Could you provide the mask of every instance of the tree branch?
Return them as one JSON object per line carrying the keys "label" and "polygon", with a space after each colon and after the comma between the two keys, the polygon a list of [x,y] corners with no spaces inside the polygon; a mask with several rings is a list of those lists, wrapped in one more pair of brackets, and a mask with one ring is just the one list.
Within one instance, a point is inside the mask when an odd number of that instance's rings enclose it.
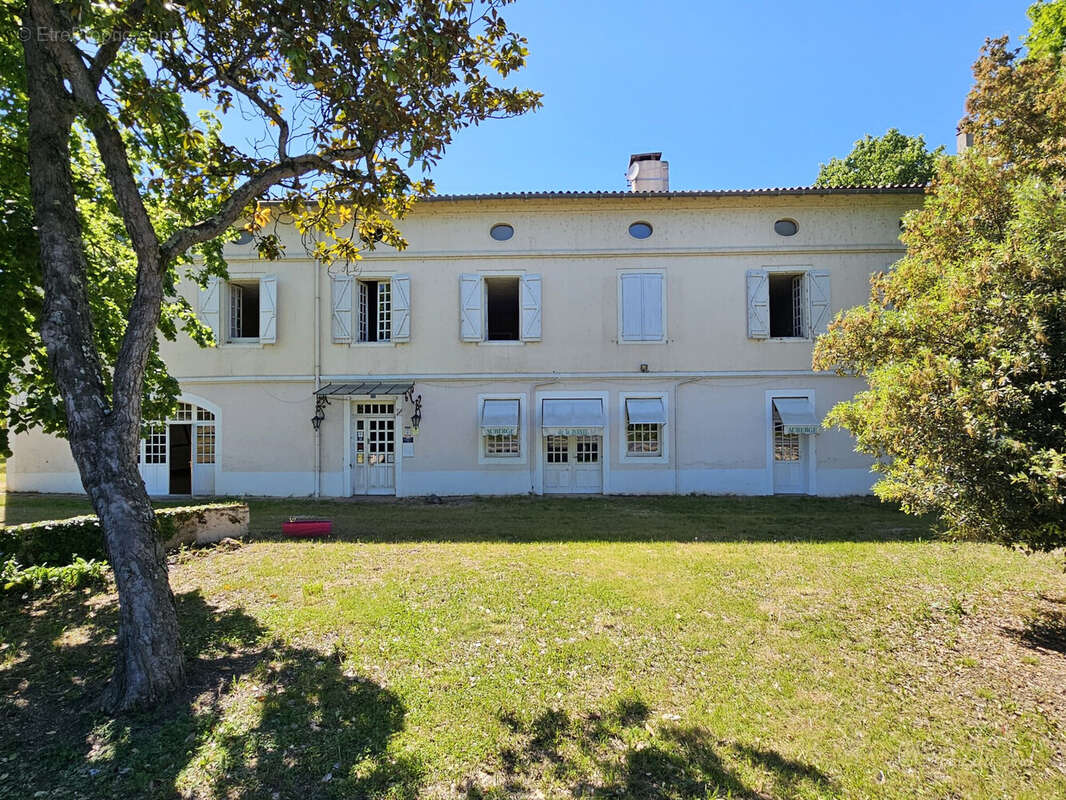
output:
{"label": "tree branch", "polygon": [[280,181],[317,171],[332,172],[336,170],[336,162],[360,160],[364,155],[363,151],[355,149],[329,151],[319,154],[310,153],[280,161],[252,176],[231,193],[216,213],[204,220],[176,231],[160,246],[163,265],[191,247],[217,237],[233,224],[248,205]]}
{"label": "tree branch", "polygon": [[[58,35],[45,37],[44,45],[69,82],[72,97],[83,113],[96,141],[112,191],[139,260],[158,262],[158,242],[130,165],[126,146],[106,106],[100,98],[89,70],[68,37]],[[59,33],[64,32],[56,18],[54,4],[48,0],[30,0],[34,15],[44,25]]]}
{"label": "tree branch", "polygon": [[270,119],[279,127],[278,146],[278,162],[285,161],[288,156],[287,150],[289,139],[289,126],[287,122],[275,106],[222,70],[218,68],[218,79],[224,84],[230,87],[252,102]]}
{"label": "tree branch", "polygon": [[146,0],[134,0],[126,12],[125,17],[113,28],[108,37],[98,49],[89,66],[89,75],[94,87],[98,88],[106,70],[114,60],[119,50],[126,39],[134,24],[142,19],[147,6]]}
{"label": "tree branch", "polygon": [[[96,142],[106,174],[138,262],[136,288],[129,310],[127,327],[115,363],[113,378],[113,406],[124,411],[127,424],[139,424],[143,375],[161,310],[164,264],[160,256],[158,238],[132,171],[126,146],[107,108],[100,98],[88,68],[68,36],[45,36],[42,44],[70,84],[71,94],[84,115]],[[33,15],[40,25],[60,34],[66,31],[57,23],[55,6],[48,0],[29,0]]]}

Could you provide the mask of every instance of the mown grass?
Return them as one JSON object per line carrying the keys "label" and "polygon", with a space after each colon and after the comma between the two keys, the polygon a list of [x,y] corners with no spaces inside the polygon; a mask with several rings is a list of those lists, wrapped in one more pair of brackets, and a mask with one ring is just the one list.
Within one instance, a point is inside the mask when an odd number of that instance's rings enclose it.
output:
{"label": "mown grass", "polygon": [[[170,567],[190,662],[190,690],[160,713],[109,720],[91,711],[91,702],[110,665],[115,603],[110,593],[75,593],[0,604],[0,796],[285,798],[511,796],[830,798],[1052,797],[1065,795],[1066,586],[1061,555],[1029,557],[996,547],[938,542],[927,524],[866,499],[760,498],[627,498],[565,500],[515,499],[374,503],[252,500],[253,536],[243,547],[183,552]],[[335,536],[329,541],[288,541],[276,533],[291,514],[322,514],[335,519]],[[52,516],[47,498],[9,497],[7,515]]]}

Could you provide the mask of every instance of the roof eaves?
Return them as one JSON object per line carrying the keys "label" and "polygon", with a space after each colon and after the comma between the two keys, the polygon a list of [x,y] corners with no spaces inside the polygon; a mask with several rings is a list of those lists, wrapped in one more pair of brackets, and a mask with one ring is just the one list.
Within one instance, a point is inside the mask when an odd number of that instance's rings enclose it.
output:
{"label": "roof eaves", "polygon": [[423,198],[421,202],[442,202],[504,200],[579,199],[649,199],[788,196],[819,195],[823,196],[844,195],[925,194],[928,184],[889,184],[872,186],[826,187],[807,186],[742,189],[704,190],[656,192],[608,191],[553,191],[511,192],[435,195]]}

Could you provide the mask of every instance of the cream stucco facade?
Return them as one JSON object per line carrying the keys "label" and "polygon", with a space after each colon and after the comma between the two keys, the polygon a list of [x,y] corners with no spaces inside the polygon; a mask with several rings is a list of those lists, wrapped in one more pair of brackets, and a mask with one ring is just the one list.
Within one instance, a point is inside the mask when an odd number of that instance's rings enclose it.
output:
{"label": "cream stucco facade", "polygon": [[[815,421],[863,386],[860,381],[810,371],[813,337],[837,311],[866,301],[870,276],[900,258],[899,219],[921,202],[921,188],[902,187],[868,191],[804,190],[722,193],[656,193],[455,197],[420,203],[400,227],[410,245],[401,253],[379,246],[345,275],[310,261],[292,230],[285,234],[286,258],[261,262],[248,245],[227,245],[230,280],[205,292],[190,284],[181,289],[217,330],[220,346],[201,350],[190,339],[162,343],[162,354],[184,392],[181,418],[161,427],[153,447],[142,447],[142,471],[153,493],[193,492],[224,495],[493,494],[562,491],[621,493],[866,493],[873,481],[868,458],[855,453],[849,435],[838,431],[811,432],[802,409]],[[7,479],[12,490],[81,491],[66,443],[33,432],[16,437]],[[317,389],[329,393],[318,431],[313,427]],[[632,222],[648,223],[652,235],[639,240],[628,233]],[[503,223],[514,231],[509,239],[495,240],[489,230]],[[796,223],[794,236],[774,231],[779,219]],[[258,297],[259,326],[237,324],[254,317]],[[417,401],[421,424],[412,424]]]}

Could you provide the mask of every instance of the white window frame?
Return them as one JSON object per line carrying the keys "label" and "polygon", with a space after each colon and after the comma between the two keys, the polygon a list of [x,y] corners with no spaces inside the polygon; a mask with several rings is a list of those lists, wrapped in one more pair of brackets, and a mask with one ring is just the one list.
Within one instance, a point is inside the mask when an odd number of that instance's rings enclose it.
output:
{"label": "white window frame", "polygon": [[[494,465],[503,467],[512,466],[527,465],[529,448],[530,424],[528,393],[513,392],[511,393],[492,393],[478,394],[476,407],[475,428],[477,437],[478,459],[478,465]],[[486,455],[485,437],[481,433],[482,411],[486,400],[517,400],[519,404],[519,429],[518,433],[519,451],[518,456],[492,456]]]}
{"label": "white window frame", "polygon": [[[625,391],[619,393],[616,413],[618,422],[619,462],[627,465],[648,464],[670,464],[669,444],[671,437],[669,431],[669,425],[673,423],[669,401],[670,395],[669,391]],[[629,455],[628,450],[628,423],[626,411],[626,399],[661,399],[668,424],[660,426],[660,453],[656,455]]]}
{"label": "white window frame", "polygon": [[[802,326],[804,335],[781,337],[768,336],[768,341],[791,342],[811,341],[809,311],[809,287],[810,273],[814,268],[809,265],[804,266],[766,266],[762,267],[768,274],[768,281],[773,276],[791,275],[796,276],[802,276],[800,309],[803,316]],[[767,310],[768,323],[771,331],[773,328],[773,319],[769,304]]]}
{"label": "white window frame", "polygon": [[262,292],[261,280],[270,276],[260,273],[230,273],[227,279],[218,281],[219,329],[216,339],[217,347],[248,348],[264,348],[265,346],[260,337],[246,337],[234,338],[229,336],[231,329],[231,284],[249,284],[254,283],[260,286],[258,291]]}
{"label": "white window frame", "polygon": [[[765,391],[764,430],[766,442],[765,453],[766,462],[764,494],[773,495],[774,480],[773,400],[779,398],[806,398],[818,417],[815,390],[806,388],[790,389],[782,388]],[[806,491],[807,495],[815,495],[817,491],[817,435],[807,435],[807,465],[808,485]]]}
{"label": "white window frame", "polygon": [[[352,347],[382,347],[387,348],[397,346],[391,337],[392,297],[392,281],[397,273],[379,272],[360,272],[352,275],[352,309],[351,340],[349,344]],[[359,283],[368,281],[386,282],[390,284],[389,298],[390,302],[390,321],[389,340],[383,341],[363,341],[359,340],[362,321]]]}
{"label": "white window frame", "polygon": [[[499,347],[506,347],[525,346],[528,341],[521,338],[522,310],[521,281],[528,271],[524,270],[503,270],[501,271],[480,271],[476,273],[481,280],[481,291],[482,339],[474,343],[478,346]],[[488,340],[488,292],[487,281],[491,279],[515,279],[519,282],[518,293],[519,339],[515,340]],[[540,340],[527,340],[536,342]]]}
{"label": "white window frame", "polygon": [[[758,270],[748,270],[748,280],[753,272],[761,272],[766,274],[766,293],[770,293],[770,278],[775,275],[797,275],[802,277],[802,296],[800,305],[803,316],[803,336],[751,336],[749,327],[748,337],[760,341],[812,341],[825,333],[825,328],[833,319],[833,304],[831,297],[833,284],[829,270],[824,268],[816,268],[811,265],[783,265],[785,266],[762,267]],[[769,297],[766,306],[766,326],[770,331],[773,326]],[[820,299],[819,305],[822,310],[815,316],[815,297]],[[753,313],[749,306],[753,299],[747,296],[748,314]]]}
{"label": "white window frame", "polygon": [[[233,293],[234,285],[243,289],[242,285],[256,284],[257,291],[261,291],[261,276],[239,276],[231,275],[225,283],[224,298],[222,302],[222,308],[224,319],[223,327],[226,333],[224,343],[231,345],[261,345],[260,337],[238,337],[232,335],[233,315]],[[257,305],[257,315],[260,306]]]}
{"label": "white window frame", "polygon": [[[667,286],[667,270],[663,268],[626,268],[617,271],[617,344],[628,345],[659,345],[668,343],[668,322],[669,318],[667,300],[668,295]],[[647,274],[660,275],[662,322],[662,334],[660,339],[626,339],[623,335],[623,275],[644,275]]]}
{"label": "white window frame", "polygon": [[[368,348],[381,347],[387,348],[396,346],[392,338],[392,273],[370,274],[361,272],[352,276],[352,347]],[[380,339],[376,341],[363,341],[359,339],[362,328],[366,322],[362,317],[362,293],[358,285],[369,282],[385,283],[389,284],[389,338],[384,341]],[[377,323],[378,329],[377,335],[381,335],[381,318],[378,317]],[[378,299],[378,314],[381,314],[381,300]]]}

